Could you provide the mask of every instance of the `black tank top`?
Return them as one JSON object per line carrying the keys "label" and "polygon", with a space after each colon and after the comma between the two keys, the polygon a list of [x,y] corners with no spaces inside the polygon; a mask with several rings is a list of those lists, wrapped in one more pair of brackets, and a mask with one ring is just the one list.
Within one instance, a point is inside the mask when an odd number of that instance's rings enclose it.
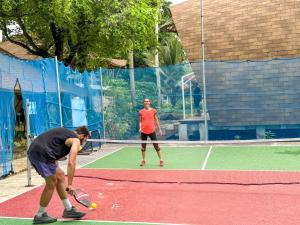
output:
{"label": "black tank top", "polygon": [[28,154],[32,157],[43,162],[47,162],[52,163],[61,158],[69,154],[71,148],[65,145],[65,141],[69,138],[78,138],[76,134],[72,131],[64,128],[54,128],[38,136],[32,143],[28,151]]}

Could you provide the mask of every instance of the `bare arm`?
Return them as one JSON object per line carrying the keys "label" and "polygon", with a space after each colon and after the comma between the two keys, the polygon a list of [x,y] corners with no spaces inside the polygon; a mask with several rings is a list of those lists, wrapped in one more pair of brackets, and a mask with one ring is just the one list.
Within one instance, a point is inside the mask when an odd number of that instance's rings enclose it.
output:
{"label": "bare arm", "polygon": [[77,154],[80,148],[80,140],[77,138],[70,138],[66,140],[65,144],[70,147],[71,147],[67,169],[68,181],[68,187],[70,190],[74,190],[72,188],[73,179],[75,171],[76,166],[76,162]]}
{"label": "bare arm", "polygon": [[142,119],[141,115],[139,115],[139,132],[141,133],[142,132],[141,127],[141,123]]}
{"label": "bare arm", "polygon": [[158,118],[156,114],[155,113],[154,118],[155,124],[156,126],[159,130],[160,135],[162,135],[162,131],[160,127],[160,123]]}

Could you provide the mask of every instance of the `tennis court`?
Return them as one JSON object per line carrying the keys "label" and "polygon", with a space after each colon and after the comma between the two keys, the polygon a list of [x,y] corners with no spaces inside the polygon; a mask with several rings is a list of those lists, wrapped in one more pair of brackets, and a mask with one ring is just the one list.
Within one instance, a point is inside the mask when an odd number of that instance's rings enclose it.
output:
{"label": "tennis court", "polygon": [[[300,220],[299,209],[300,211],[299,166],[300,151],[298,146],[294,143],[290,145],[261,145],[203,146],[162,146],[162,151],[166,166],[160,167],[155,151],[152,147],[148,146],[146,167],[139,167],[140,157],[139,145],[133,145],[122,147],[106,156],[95,160],[76,171],[75,186],[83,189],[89,193],[92,200],[98,204],[97,210],[89,210],[82,208],[75,203],[80,209],[88,212],[82,221],[68,221],[67,224],[102,224],[204,224],[208,225],[221,224],[244,225],[251,224],[297,224]],[[30,224],[37,208],[42,187],[41,186],[0,204],[0,225]],[[47,210],[49,214],[61,218],[63,207],[56,193]],[[66,220],[61,220],[55,224],[65,224]]]}
{"label": "tennis court", "polygon": [[[300,225],[300,0],[272,1],[173,0],[93,1],[17,1],[7,0],[0,3],[0,225],[31,225],[36,214],[36,222],[46,222],[45,207],[49,216],[58,217],[58,225],[144,225]],[[70,220],[62,219],[64,209],[70,212],[71,204],[64,196],[63,173],[57,173],[58,183],[50,182],[39,204],[44,181],[31,166],[28,154],[42,165],[58,160],[68,177],[65,181],[71,194],[73,185],[77,192],[69,198],[73,205],[87,214],[80,220]],[[85,208],[76,198],[78,188],[87,196]],[[47,198],[55,185],[63,200],[55,193],[48,206]],[[61,135],[52,128],[66,128],[68,135]],[[143,141],[148,142],[145,166],[144,161]],[[76,172],[73,180],[76,147],[78,154]],[[74,130],[81,143],[75,145]],[[49,174],[53,174],[54,166],[50,164],[51,170]],[[93,205],[97,204],[96,209],[87,209]],[[155,141],[159,143],[162,151],[155,145]],[[39,139],[30,147],[35,138]]]}

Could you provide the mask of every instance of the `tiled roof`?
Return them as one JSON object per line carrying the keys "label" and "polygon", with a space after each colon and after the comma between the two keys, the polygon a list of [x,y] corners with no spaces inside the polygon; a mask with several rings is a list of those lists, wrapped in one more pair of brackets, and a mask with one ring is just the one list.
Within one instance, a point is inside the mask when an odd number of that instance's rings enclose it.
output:
{"label": "tiled roof", "polygon": [[127,60],[119,59],[111,59],[110,64],[110,66],[115,67],[125,67],[127,64]]}
{"label": "tiled roof", "polygon": [[[35,55],[34,55],[30,53],[24,48],[16,44],[12,43],[8,41],[3,41],[5,42],[0,42],[0,52],[13,56],[20,59],[33,60],[40,58],[42,57]],[[111,67],[124,67],[127,65],[127,61],[126,60],[118,59],[111,59],[110,64]]]}
{"label": "tiled roof", "polygon": [[20,46],[15,44],[8,41],[3,41],[5,42],[0,43],[0,52],[2,52],[20,59],[23,59],[32,60],[40,58],[39,56],[35,55],[34,55],[30,53],[24,48]]}

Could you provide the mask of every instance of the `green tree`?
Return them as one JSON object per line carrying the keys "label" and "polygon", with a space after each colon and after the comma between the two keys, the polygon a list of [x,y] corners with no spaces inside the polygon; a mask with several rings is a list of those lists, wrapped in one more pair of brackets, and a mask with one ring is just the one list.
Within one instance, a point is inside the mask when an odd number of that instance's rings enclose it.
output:
{"label": "green tree", "polygon": [[[191,72],[191,68],[189,64],[185,64],[186,62],[186,58],[181,44],[176,34],[172,33],[164,34],[164,39],[160,40],[159,52],[160,72],[161,76],[162,94],[165,95],[170,96],[170,102],[173,107],[180,98],[181,97],[177,96],[181,94],[181,76]],[[144,60],[147,65],[154,68],[154,63],[155,51],[149,51],[144,54]]]}
{"label": "green tree", "polygon": [[[159,60],[160,66],[173,65],[184,63],[186,62],[186,57],[179,39],[176,34],[170,33],[166,34],[164,34],[163,39],[161,39],[159,44],[160,44],[158,48],[159,50]],[[155,50],[151,50],[153,51],[148,51],[144,53],[144,60],[148,66],[153,67],[154,67],[155,63],[154,64],[155,54]]]}
{"label": "green tree", "polygon": [[93,69],[105,64],[109,58],[118,57],[127,57],[130,49],[148,49],[156,46],[156,41],[154,29],[157,10],[160,6],[161,0],[124,0],[119,1],[111,0],[46,0],[42,1],[38,0],[0,0],[0,27],[6,39],[23,47],[33,54],[43,57],[51,57],[56,56],[67,65],[71,65],[80,69]]}
{"label": "green tree", "polygon": [[184,51],[179,38],[178,38],[175,26],[173,22],[171,12],[169,7],[171,3],[170,1],[162,1],[161,3],[159,23],[159,42],[157,47],[149,49],[143,52],[143,60],[146,65],[151,67],[155,67],[155,57],[156,49],[158,49],[159,57],[159,65],[161,66],[170,65],[174,65],[183,63],[187,61]]}

